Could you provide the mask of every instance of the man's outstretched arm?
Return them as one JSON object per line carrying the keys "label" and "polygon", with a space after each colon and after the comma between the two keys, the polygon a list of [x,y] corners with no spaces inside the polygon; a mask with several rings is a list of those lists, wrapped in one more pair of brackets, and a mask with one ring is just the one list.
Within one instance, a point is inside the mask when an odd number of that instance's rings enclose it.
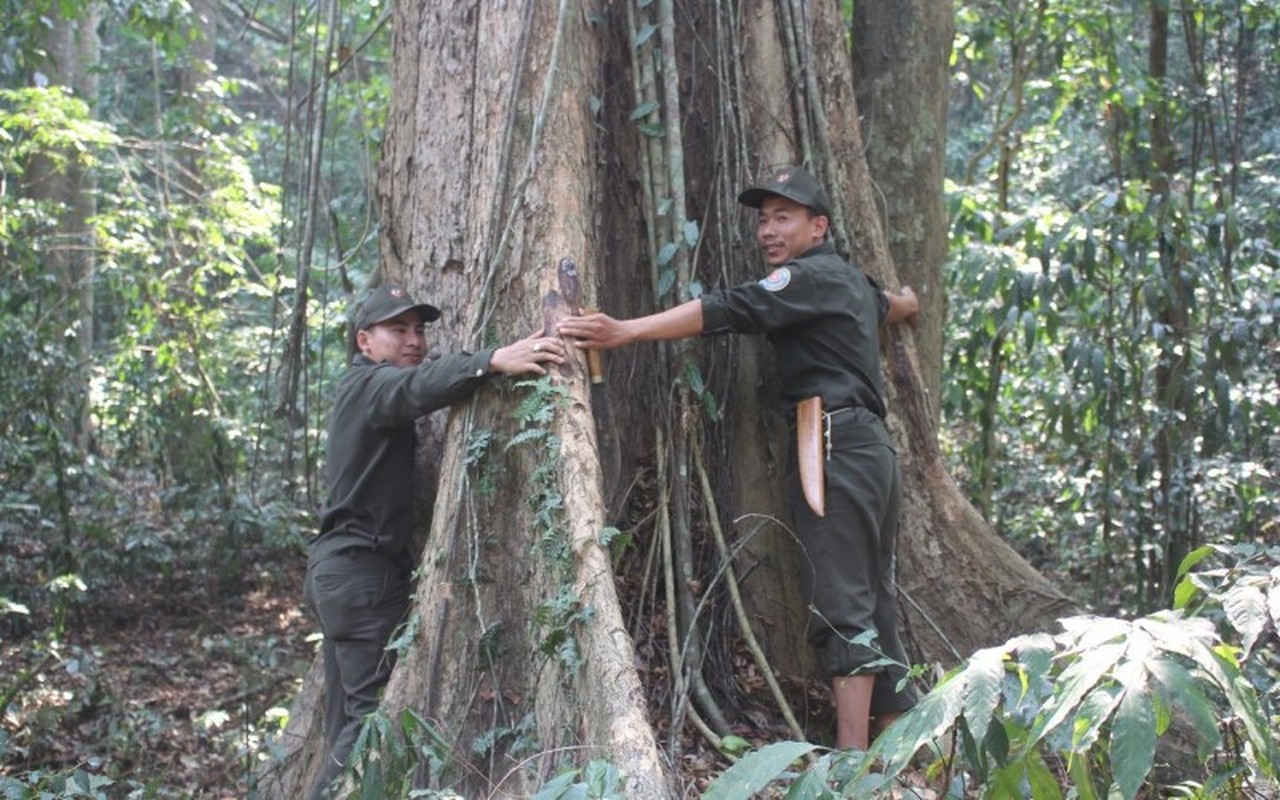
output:
{"label": "man's outstretched arm", "polygon": [[658,313],[625,320],[615,319],[604,313],[599,313],[564,318],[559,324],[558,333],[580,349],[611,349],[640,341],[650,341],[680,339],[700,335],[703,330],[703,316],[701,299],[694,299]]}

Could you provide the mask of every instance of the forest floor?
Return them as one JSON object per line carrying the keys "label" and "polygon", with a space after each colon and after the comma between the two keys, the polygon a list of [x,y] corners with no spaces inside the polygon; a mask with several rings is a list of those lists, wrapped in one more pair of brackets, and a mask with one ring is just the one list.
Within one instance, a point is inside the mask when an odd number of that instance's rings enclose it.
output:
{"label": "forest floor", "polygon": [[[33,623],[29,630],[0,630],[0,694],[10,693],[0,725],[0,790],[8,779],[28,788],[58,789],[49,775],[81,773],[86,783],[99,782],[101,794],[53,793],[51,797],[96,796],[111,798],[243,798],[251,796],[253,768],[270,754],[270,728],[279,729],[315,653],[309,637],[318,629],[302,607],[302,558],[293,563],[243,565],[233,573],[224,566],[222,577],[189,569],[147,579],[147,584],[96,592],[97,602],[72,604],[58,624],[63,632],[54,640]],[[754,746],[787,736],[784,726],[769,720],[769,700],[748,659],[735,659],[734,671],[742,692],[743,736]],[[681,737],[683,753],[680,780],[692,798],[729,764],[692,730]],[[826,700],[822,687],[791,685],[821,717]],[[664,742],[669,735],[670,722],[655,708],[655,727]],[[932,797],[928,790],[907,796]]]}
{"label": "forest floor", "polygon": [[56,643],[36,635],[4,637],[0,642],[0,662],[6,676],[0,687],[8,690],[13,677],[20,683],[0,726],[0,776],[19,776],[30,785],[33,770],[46,773],[79,769],[89,781],[115,777],[100,789],[107,798],[243,798],[249,796],[250,772],[267,736],[262,721],[281,719],[312,659],[315,647],[306,638],[315,630],[300,603],[302,564],[278,570],[253,566],[237,579],[233,591],[222,581],[173,576],[150,587],[109,592],[107,600],[70,608]]}

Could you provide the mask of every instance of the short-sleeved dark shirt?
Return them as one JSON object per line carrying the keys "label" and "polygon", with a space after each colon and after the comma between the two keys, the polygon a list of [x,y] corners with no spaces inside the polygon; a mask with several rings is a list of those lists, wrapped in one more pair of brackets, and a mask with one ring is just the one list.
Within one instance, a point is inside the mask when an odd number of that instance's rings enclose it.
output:
{"label": "short-sleeved dark shirt", "polygon": [[820,394],[827,410],[864,406],[883,418],[885,412],[879,354],[879,329],[889,304],[884,292],[862,271],[837,254],[832,244],[826,241],[774,270],[767,278],[708,293],[702,297],[704,333],[765,333],[776,351],[783,409],[790,412],[798,401]]}
{"label": "short-sleeved dark shirt", "polygon": [[386,362],[378,363],[359,353],[340,381],[328,428],[327,457],[328,498],[321,514],[319,532],[309,547],[311,560],[355,545],[384,553],[410,570],[414,488],[412,480],[416,440],[414,422],[419,417],[468,397],[486,379],[493,350],[488,349],[475,353],[462,352],[427,361],[416,367],[404,368]]}

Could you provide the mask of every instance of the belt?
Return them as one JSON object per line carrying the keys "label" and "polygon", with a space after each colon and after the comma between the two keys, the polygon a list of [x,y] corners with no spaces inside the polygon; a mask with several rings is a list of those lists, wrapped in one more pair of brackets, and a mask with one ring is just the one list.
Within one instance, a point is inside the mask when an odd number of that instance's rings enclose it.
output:
{"label": "belt", "polygon": [[823,429],[824,451],[825,460],[830,462],[832,447],[831,429],[832,423],[832,418],[837,415],[844,412],[853,410],[853,407],[842,407],[823,412],[824,424]]}
{"label": "belt", "polygon": [[411,579],[412,571],[410,563],[403,553],[398,557],[393,555],[385,549],[363,545],[348,545],[331,553],[329,557],[343,557],[353,560],[374,556],[389,563],[397,568],[406,580]]}
{"label": "belt", "polygon": [[[824,416],[830,416],[840,414],[845,412],[857,410],[866,407],[861,405],[844,405],[831,408],[824,408]],[[788,424],[794,426],[795,424],[795,411],[791,410],[786,413]]]}
{"label": "belt", "polygon": [[824,438],[825,459],[830,462],[832,448],[831,435],[831,430],[832,418],[845,412],[849,412],[861,407],[857,406],[843,406],[824,411],[824,430],[823,434]]}

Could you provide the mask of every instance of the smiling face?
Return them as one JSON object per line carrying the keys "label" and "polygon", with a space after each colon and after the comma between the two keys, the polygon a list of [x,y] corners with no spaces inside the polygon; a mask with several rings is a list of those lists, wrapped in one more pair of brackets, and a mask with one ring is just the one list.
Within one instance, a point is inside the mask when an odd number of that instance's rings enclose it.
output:
{"label": "smiling face", "polygon": [[401,367],[414,367],[422,362],[426,352],[424,325],[416,311],[411,309],[397,316],[357,332],[357,344],[362,353],[377,363],[385,361]]}
{"label": "smiling face", "polygon": [[824,241],[829,223],[827,217],[815,214],[809,207],[775,194],[765,199],[760,206],[757,225],[757,238],[768,264],[772,266],[779,266],[799,256]]}

